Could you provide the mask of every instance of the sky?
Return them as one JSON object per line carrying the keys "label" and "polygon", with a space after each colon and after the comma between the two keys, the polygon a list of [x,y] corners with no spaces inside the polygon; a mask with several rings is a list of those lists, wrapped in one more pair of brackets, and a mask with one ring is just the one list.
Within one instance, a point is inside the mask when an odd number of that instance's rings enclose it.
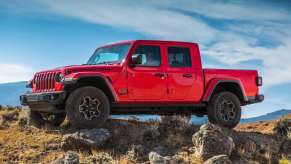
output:
{"label": "sky", "polygon": [[173,0],[163,1],[149,0],[145,1],[133,0],[85,0],[81,1],[77,0],[0,0],[0,83],[29,80],[35,71],[53,68],[60,66],[85,63],[98,46],[111,42],[136,39],[154,39],[187,41],[199,43],[203,62],[204,68],[257,69],[264,79],[264,86],[261,91],[265,94],[265,102],[244,107],[243,116],[247,117],[259,115],[283,108],[291,108],[291,103],[289,95],[291,88],[291,1],[276,0],[272,1],[244,0],[231,1],[219,0],[203,0],[199,1],[193,0]]}

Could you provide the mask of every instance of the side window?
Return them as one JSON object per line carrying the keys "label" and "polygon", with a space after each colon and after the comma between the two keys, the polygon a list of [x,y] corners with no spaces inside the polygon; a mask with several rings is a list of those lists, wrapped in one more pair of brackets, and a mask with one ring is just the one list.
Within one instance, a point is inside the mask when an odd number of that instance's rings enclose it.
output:
{"label": "side window", "polygon": [[137,65],[139,66],[151,66],[156,67],[161,65],[161,57],[160,48],[159,46],[145,45],[139,45],[136,49],[132,56],[135,56],[140,55],[141,57],[141,63]]}
{"label": "side window", "polygon": [[170,67],[190,67],[192,66],[191,61],[190,50],[189,48],[181,47],[168,47],[168,63]]}

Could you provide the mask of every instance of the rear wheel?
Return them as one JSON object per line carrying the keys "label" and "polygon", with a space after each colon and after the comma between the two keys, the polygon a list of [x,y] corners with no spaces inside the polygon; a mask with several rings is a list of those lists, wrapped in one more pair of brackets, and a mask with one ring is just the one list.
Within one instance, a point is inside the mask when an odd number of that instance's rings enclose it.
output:
{"label": "rear wheel", "polygon": [[216,94],[212,97],[209,103],[207,108],[208,118],[210,122],[216,124],[229,128],[233,128],[239,123],[241,116],[241,111],[240,102],[237,96],[230,92],[224,91]]}
{"label": "rear wheel", "polygon": [[69,122],[75,127],[80,128],[91,128],[98,127],[102,126],[109,116],[110,108],[109,100],[102,90],[99,89],[94,87],[88,86],[86,87],[78,88],[70,94],[66,102],[66,111]]}

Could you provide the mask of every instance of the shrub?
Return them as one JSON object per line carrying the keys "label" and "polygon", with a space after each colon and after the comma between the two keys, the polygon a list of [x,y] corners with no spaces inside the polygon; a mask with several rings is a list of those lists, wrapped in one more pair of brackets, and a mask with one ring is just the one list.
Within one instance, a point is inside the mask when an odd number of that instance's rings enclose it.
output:
{"label": "shrub", "polygon": [[280,119],[278,120],[277,124],[274,129],[275,133],[280,136],[291,138],[291,114],[287,114],[289,115],[284,116]]}
{"label": "shrub", "polygon": [[114,161],[111,155],[107,153],[105,153],[101,152],[103,153],[92,154],[94,155],[87,156],[84,160],[85,163],[102,163],[111,164],[111,163],[113,164],[114,162]]}
{"label": "shrub", "polygon": [[8,105],[6,106],[7,110],[14,110],[16,108],[10,105]]}

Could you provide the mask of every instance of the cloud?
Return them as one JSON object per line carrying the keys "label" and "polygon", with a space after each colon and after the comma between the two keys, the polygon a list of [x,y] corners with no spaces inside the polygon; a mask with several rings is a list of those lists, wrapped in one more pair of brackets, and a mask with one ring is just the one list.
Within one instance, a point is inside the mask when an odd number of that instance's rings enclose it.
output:
{"label": "cloud", "polygon": [[231,65],[235,65],[241,62],[246,62],[256,60],[262,61],[263,65],[261,66],[254,65],[253,67],[259,69],[261,73],[264,77],[265,84],[269,86],[284,83],[291,83],[291,76],[290,72],[291,70],[291,66],[286,62],[291,61],[291,56],[287,53],[291,51],[291,42],[287,42],[286,45],[282,45],[274,49],[262,48],[252,47],[247,45],[234,42],[229,42],[227,43],[218,43],[204,51],[205,54],[208,55],[225,64]]}
{"label": "cloud", "polygon": [[13,0],[13,6],[10,2],[9,8],[17,6],[24,10],[26,4],[29,12],[44,13],[55,16],[59,15],[85,21],[96,24],[106,25],[140,33],[154,38],[175,40],[194,41],[200,43],[202,54],[220,63],[222,67],[233,68],[241,68],[242,63],[251,63],[256,60],[260,64],[251,64],[250,69],[259,69],[265,80],[265,85],[270,86],[285,83],[291,83],[291,66],[287,63],[291,58],[290,51],[291,53],[291,34],[289,29],[291,25],[290,8],[286,7],[289,4],[281,4],[269,1],[237,1],[233,2],[227,1],[214,1],[210,0],[198,1],[179,0],[165,1],[147,0],[149,1],[136,1],[126,0],[122,1],[106,0],[98,0],[100,1],[88,0],[81,1],[75,0],[32,0],[24,2],[19,0]]}
{"label": "cloud", "polygon": [[6,64],[0,63],[0,83],[14,82],[19,81],[30,80],[30,77],[31,79],[35,70],[32,70],[34,69],[22,65],[12,64]]}
{"label": "cloud", "polygon": [[266,21],[281,20],[289,20],[290,16],[288,10],[289,9],[284,8],[284,4],[280,4],[276,2],[272,3],[267,1],[226,1],[204,0],[196,0],[192,1],[186,0],[178,0],[174,1],[157,1],[159,2],[153,1],[153,2],[162,6],[166,6],[170,8],[180,9],[181,10],[200,14],[209,17],[217,19],[240,20],[258,20],[262,21],[262,20]]}
{"label": "cloud", "polygon": [[215,35],[216,30],[208,25],[200,19],[189,16],[173,10],[168,10],[144,4],[142,5],[128,1],[121,3],[117,1],[86,1],[83,3],[77,0],[65,0],[61,1],[53,0],[45,0],[38,4],[47,9],[46,11],[50,13],[58,14],[79,19],[93,23],[114,26],[114,27],[125,28],[148,35],[166,39],[179,40],[187,40],[189,41],[194,40],[205,43],[213,39]]}

